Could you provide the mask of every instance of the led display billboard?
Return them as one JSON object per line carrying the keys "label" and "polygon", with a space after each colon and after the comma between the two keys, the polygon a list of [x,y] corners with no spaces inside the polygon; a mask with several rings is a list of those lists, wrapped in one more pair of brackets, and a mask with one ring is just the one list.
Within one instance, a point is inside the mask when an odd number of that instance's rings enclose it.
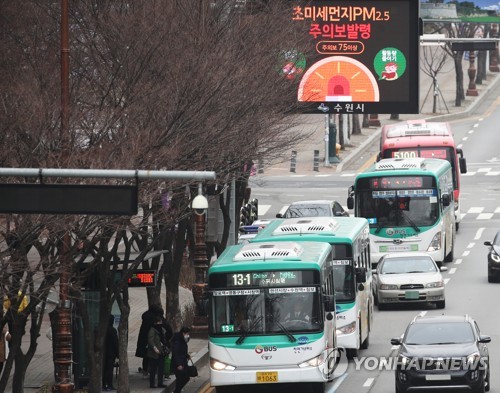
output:
{"label": "led display billboard", "polygon": [[418,113],[419,100],[418,95],[419,83],[419,0],[334,0],[297,1],[292,1],[291,18],[293,22],[302,25],[311,42],[312,55],[305,56],[292,50],[287,52],[289,56],[284,63],[282,73],[288,77],[300,80],[297,95],[300,111],[304,113],[325,113],[329,114],[344,113]]}

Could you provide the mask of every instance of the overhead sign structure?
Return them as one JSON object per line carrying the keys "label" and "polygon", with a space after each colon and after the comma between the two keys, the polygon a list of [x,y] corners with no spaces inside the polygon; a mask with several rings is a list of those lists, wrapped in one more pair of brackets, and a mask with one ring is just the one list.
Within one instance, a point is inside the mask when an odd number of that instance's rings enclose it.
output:
{"label": "overhead sign structure", "polygon": [[[295,74],[300,80],[297,96],[301,112],[334,114],[339,113],[418,113],[419,101],[419,0],[329,0],[301,1],[293,2],[291,20],[304,26],[304,33],[310,37],[314,55],[303,60],[303,55],[292,51],[287,52],[289,56],[284,65],[283,74]],[[294,53],[300,65],[296,67],[293,60]]]}

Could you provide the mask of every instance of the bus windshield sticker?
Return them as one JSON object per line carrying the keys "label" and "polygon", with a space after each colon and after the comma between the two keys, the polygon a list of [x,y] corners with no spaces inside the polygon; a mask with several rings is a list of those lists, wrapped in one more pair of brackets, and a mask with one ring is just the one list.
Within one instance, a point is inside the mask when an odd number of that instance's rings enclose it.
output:
{"label": "bus windshield sticker", "polygon": [[415,190],[399,190],[397,191],[397,195],[403,197],[427,197],[437,195],[437,190],[435,189],[417,189]]}
{"label": "bus windshield sticker", "polygon": [[372,197],[375,198],[393,198],[396,196],[396,192],[395,190],[392,190],[388,191],[372,191]]}
{"label": "bus windshield sticker", "polygon": [[213,296],[233,296],[252,295],[258,295],[262,292],[261,291],[260,289],[247,289],[243,290],[233,290],[213,291]]}
{"label": "bus windshield sticker", "polygon": [[331,263],[332,266],[336,266],[343,265],[343,266],[350,265],[350,260],[332,260]]}
{"label": "bus windshield sticker", "polygon": [[270,294],[294,293],[309,293],[316,292],[316,287],[293,287],[289,288],[270,288],[269,291]]}

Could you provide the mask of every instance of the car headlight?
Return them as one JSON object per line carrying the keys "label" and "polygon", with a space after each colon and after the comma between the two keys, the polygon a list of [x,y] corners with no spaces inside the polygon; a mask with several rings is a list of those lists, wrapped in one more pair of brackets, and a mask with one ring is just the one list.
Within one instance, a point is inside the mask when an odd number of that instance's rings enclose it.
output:
{"label": "car headlight", "polygon": [[404,355],[400,354],[398,357],[398,362],[397,364],[403,367],[403,368],[409,365],[411,361],[412,360],[408,357]]}
{"label": "car headlight", "polygon": [[228,364],[226,364],[215,359],[211,358],[210,359],[210,367],[215,370],[220,371],[224,370],[231,371],[235,370],[236,367]]}
{"label": "car headlight", "polygon": [[424,286],[427,288],[439,288],[444,287],[444,282],[442,279],[441,281],[433,282],[429,283]]}
{"label": "car headlight", "polygon": [[320,355],[313,358],[297,365],[301,368],[308,367],[318,367],[322,365],[325,361],[326,355],[326,351],[323,351]]}
{"label": "car headlight", "polygon": [[398,288],[398,286],[393,284],[381,284],[380,287],[381,290],[397,290]]}
{"label": "car headlight", "polygon": [[500,256],[494,252],[491,252],[490,257],[491,255],[491,259],[495,262],[500,262]]}
{"label": "car headlight", "polygon": [[356,329],[356,321],[353,322],[340,328],[338,328],[336,329],[336,333],[337,335],[342,334],[348,334],[353,333]]}
{"label": "car headlight", "polygon": [[478,365],[479,361],[481,358],[479,352],[475,352],[467,356],[466,360],[468,368],[470,369],[471,367],[474,368]]}
{"label": "car headlight", "polygon": [[441,249],[441,232],[438,232],[433,238],[427,250],[429,252],[436,251]]}

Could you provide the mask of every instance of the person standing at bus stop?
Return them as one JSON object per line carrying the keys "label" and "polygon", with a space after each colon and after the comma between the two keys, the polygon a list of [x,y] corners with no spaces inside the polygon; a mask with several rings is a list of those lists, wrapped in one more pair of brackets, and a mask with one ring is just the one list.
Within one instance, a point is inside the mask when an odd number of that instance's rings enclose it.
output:
{"label": "person standing at bus stop", "polygon": [[190,329],[187,327],[182,327],[180,331],[173,336],[172,343],[172,355],[171,366],[176,378],[176,385],[174,393],[180,393],[183,387],[189,382],[190,378],[187,370],[190,357],[188,353],[188,343],[190,339],[190,334],[189,336]]}
{"label": "person standing at bus stop", "polygon": [[147,377],[148,373],[148,366],[147,345],[148,333],[150,329],[153,325],[155,316],[163,316],[163,310],[161,306],[157,304],[152,304],[147,311],[142,314],[142,322],[140,327],[138,336],[137,341],[137,348],[135,354],[135,356],[142,358],[142,367],[138,370],[143,372],[144,377]]}

